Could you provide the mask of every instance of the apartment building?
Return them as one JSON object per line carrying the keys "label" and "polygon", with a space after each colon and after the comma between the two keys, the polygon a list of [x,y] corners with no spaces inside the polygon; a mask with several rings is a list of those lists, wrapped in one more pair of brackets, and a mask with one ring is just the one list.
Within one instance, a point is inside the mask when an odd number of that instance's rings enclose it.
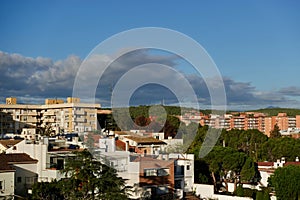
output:
{"label": "apartment building", "polygon": [[0,104],[0,119],[1,135],[5,134],[10,133],[20,134],[23,128],[40,128],[50,126],[55,133],[70,132],[85,132],[90,131],[97,130],[97,110],[100,109],[100,104],[81,103],[79,98],[69,97],[67,98],[67,102],[64,102],[64,100],[56,99],[46,99],[44,105],[38,105],[18,104],[16,98],[12,97],[6,99],[6,104]]}
{"label": "apartment building", "polygon": [[200,114],[199,124],[202,126],[206,125],[210,127],[219,129],[219,128],[228,130],[235,129],[243,130],[256,129],[264,133],[265,135],[270,136],[270,132],[273,130],[275,125],[277,124],[280,130],[286,130],[291,129],[300,128],[300,115],[293,116],[289,116],[285,113],[280,113],[276,116],[267,116],[263,113],[253,112],[231,112],[233,113],[221,115],[215,114],[206,115]]}
{"label": "apartment building", "polygon": [[175,153],[167,154],[161,154],[160,152],[146,153],[142,151],[138,152],[130,152],[131,145],[135,145],[136,140],[125,142],[126,148],[124,145],[121,151],[117,150],[120,140],[113,137],[108,138],[99,138],[99,145],[100,147],[98,152],[100,160],[101,160],[117,170],[118,175],[126,180],[126,186],[132,187],[132,192],[130,192],[130,199],[152,198],[153,199],[174,199],[174,197],[181,199],[183,198],[185,192],[191,192],[194,184],[194,154],[188,154]]}

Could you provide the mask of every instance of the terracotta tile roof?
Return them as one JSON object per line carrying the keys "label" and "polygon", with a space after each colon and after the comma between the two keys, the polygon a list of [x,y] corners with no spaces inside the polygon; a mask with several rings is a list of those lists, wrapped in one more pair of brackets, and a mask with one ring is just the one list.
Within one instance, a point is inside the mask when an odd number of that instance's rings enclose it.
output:
{"label": "terracotta tile roof", "polygon": [[15,171],[15,169],[10,165],[13,164],[29,164],[36,163],[39,161],[37,160],[32,158],[28,155],[24,153],[19,153],[5,154],[1,153],[3,154],[0,154],[0,171]]}
{"label": "terracotta tile roof", "polygon": [[0,154],[1,165],[2,163],[13,164],[30,163],[37,163],[38,161],[38,160],[31,158],[28,154],[22,153],[13,153],[9,154]]}
{"label": "terracotta tile roof", "polygon": [[[115,142],[117,147],[120,148],[120,149],[125,151],[126,149],[126,143],[120,140],[116,140]],[[129,145],[128,146],[129,150],[131,148],[135,148],[133,146]]]}
{"label": "terracotta tile roof", "polygon": [[117,135],[131,135],[134,133],[127,131],[115,131],[114,133]]}
{"label": "terracotta tile roof", "polygon": [[139,157],[135,159],[134,162],[140,162],[140,172],[143,172],[144,169],[163,168],[170,168],[173,164],[174,166],[174,160],[162,160],[156,159],[149,157]]}
{"label": "terracotta tile roof", "polygon": [[15,171],[15,169],[11,166],[4,162],[4,164],[1,160],[0,167],[0,172],[6,172]]}
{"label": "terracotta tile roof", "polygon": [[293,165],[300,165],[300,162],[286,162],[284,165],[284,166]]}
{"label": "terracotta tile roof", "polygon": [[130,136],[126,136],[125,138],[135,141],[138,144],[166,144],[166,143],[162,141],[152,137],[146,137]]}
{"label": "terracotta tile roof", "polygon": [[0,145],[1,143],[4,147],[9,148],[13,146],[22,141],[23,140],[0,140]]}
{"label": "terracotta tile roof", "polygon": [[269,166],[271,166],[269,167],[274,166],[274,163],[272,162],[257,162],[259,168],[259,166]]}

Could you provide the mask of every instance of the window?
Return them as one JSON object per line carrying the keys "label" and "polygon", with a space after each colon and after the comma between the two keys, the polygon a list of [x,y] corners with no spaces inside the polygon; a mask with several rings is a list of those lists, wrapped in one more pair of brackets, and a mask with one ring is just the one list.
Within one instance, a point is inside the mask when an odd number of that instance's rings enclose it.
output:
{"label": "window", "polygon": [[159,169],[144,169],[144,176],[168,176],[169,174],[169,169],[167,168],[161,168]]}
{"label": "window", "polygon": [[2,181],[0,181],[0,190],[4,190],[4,180]]}
{"label": "window", "polygon": [[17,177],[17,183],[21,183],[22,181],[22,177]]}
{"label": "window", "polygon": [[155,169],[144,169],[144,176],[157,176],[157,170]]}
{"label": "window", "polygon": [[165,169],[158,169],[157,171],[157,175],[160,176],[168,176],[169,174],[169,169],[167,168],[163,168]]}
{"label": "window", "polygon": [[190,165],[187,165],[187,170],[190,170]]}

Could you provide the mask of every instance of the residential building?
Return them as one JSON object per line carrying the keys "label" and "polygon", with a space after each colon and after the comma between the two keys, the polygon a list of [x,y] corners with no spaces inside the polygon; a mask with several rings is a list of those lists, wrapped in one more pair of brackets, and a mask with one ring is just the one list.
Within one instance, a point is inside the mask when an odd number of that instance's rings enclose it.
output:
{"label": "residential building", "polygon": [[0,153],[6,152],[5,151],[18,143],[22,141],[23,140],[8,139],[6,140],[0,140]]}
{"label": "residential building", "polygon": [[119,176],[127,180],[126,185],[133,188],[130,194],[130,199],[138,199],[147,197],[151,197],[155,199],[159,198],[172,199],[176,196],[178,198],[182,198],[185,192],[191,192],[194,184],[194,155],[190,154],[162,154],[158,152],[157,154],[150,153],[144,154],[143,151],[137,152],[130,152],[131,145],[136,145],[133,143],[121,142],[124,144],[120,152],[117,147],[110,147],[114,145],[118,146],[119,140],[115,140],[114,136],[109,138],[103,138],[99,139],[100,152],[98,151],[97,157],[109,165],[117,170]]}
{"label": "residential building", "polygon": [[[146,154],[150,154],[148,155],[155,154],[159,154],[159,153],[164,151],[167,145],[166,143],[160,140],[153,137],[141,136],[131,132],[127,132],[121,131],[123,132],[119,132],[115,132],[117,138],[120,140],[118,143],[120,147],[124,146],[129,149],[129,151],[137,153]],[[121,144],[124,143],[126,144]]]}
{"label": "residential building", "polygon": [[7,104],[0,104],[0,121],[1,133],[2,137],[4,134],[11,133],[20,134],[23,128],[33,128],[40,129],[44,127],[50,126],[55,133],[68,132],[84,132],[96,130],[98,129],[97,114],[97,109],[100,109],[100,104],[81,103],[79,98],[68,97],[66,104],[63,100],[53,99],[46,99],[44,105],[17,104],[17,100],[14,98],[7,98]]}
{"label": "residential building", "polygon": [[299,128],[300,130],[300,115],[297,115],[295,116],[296,120],[296,128]]}
{"label": "residential building", "polygon": [[[15,169],[11,166],[1,160],[0,167],[0,199],[12,199],[14,198],[15,180]],[[1,153],[0,155],[1,157]]]}
{"label": "residential building", "polygon": [[73,152],[77,148],[73,148],[74,144],[67,143],[66,138],[53,138],[43,137],[33,141],[31,140],[23,140],[10,148],[6,150],[6,153],[12,153],[10,154],[20,153],[24,153],[28,154],[32,158],[38,160],[35,171],[37,174],[37,181],[42,181],[47,182],[51,181],[55,179],[58,180],[65,176],[59,172],[64,167],[65,159],[70,156],[74,156]]}
{"label": "residential building", "polygon": [[268,184],[268,178],[274,173],[277,168],[286,166],[291,165],[296,165],[300,166],[299,158],[297,157],[294,162],[287,162],[286,163],[285,158],[278,159],[276,162],[258,162],[258,170],[260,173],[261,178],[260,183],[264,187],[266,187]]}
{"label": "residential building", "polygon": [[28,191],[37,180],[38,174],[36,173],[37,169],[37,164],[38,160],[34,159],[28,155],[24,153],[14,153],[10,154],[0,154],[0,161],[1,159],[0,168],[0,182],[0,187],[2,183],[2,189],[4,194],[11,195],[16,195],[24,197],[27,195]]}
{"label": "residential building", "polygon": [[[300,128],[300,115],[293,116],[289,116],[285,113],[280,113],[276,116],[266,116],[266,114],[257,112],[231,112],[233,113],[221,115],[217,114],[212,114],[206,115],[202,114],[200,115],[199,124],[202,126],[208,126],[213,128],[230,130],[233,129],[245,130],[254,129],[258,130],[263,133],[269,137],[271,132],[276,124],[280,130],[287,131],[285,130],[296,128]],[[181,117],[180,119],[188,120],[185,118]]]}

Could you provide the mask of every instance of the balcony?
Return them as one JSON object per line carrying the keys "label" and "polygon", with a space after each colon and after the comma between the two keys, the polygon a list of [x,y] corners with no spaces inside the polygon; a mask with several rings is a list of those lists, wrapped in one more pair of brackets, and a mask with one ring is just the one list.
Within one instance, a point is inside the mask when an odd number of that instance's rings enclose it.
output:
{"label": "balcony", "polygon": [[51,115],[55,115],[55,112],[52,110],[46,112],[42,115],[48,116]]}
{"label": "balcony", "polygon": [[73,115],[85,115],[85,111],[83,110],[75,110],[74,112],[73,110]]}
{"label": "balcony", "polygon": [[55,119],[53,118],[46,118],[42,121],[46,122],[53,123],[55,122]]}
{"label": "balcony", "polygon": [[86,121],[86,119],[82,117],[74,117],[74,121],[77,122],[85,123]]}
{"label": "balcony", "polygon": [[23,120],[26,122],[31,123],[37,123],[39,121],[35,118],[27,118],[27,120]]}

